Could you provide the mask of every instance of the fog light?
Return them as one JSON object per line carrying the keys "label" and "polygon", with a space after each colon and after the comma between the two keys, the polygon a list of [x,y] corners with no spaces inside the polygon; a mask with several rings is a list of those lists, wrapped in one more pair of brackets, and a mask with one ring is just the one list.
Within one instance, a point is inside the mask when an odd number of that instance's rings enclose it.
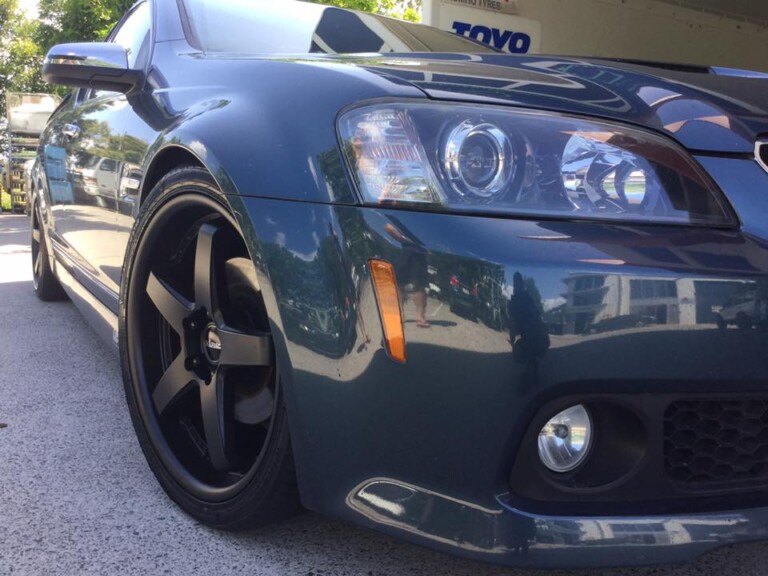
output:
{"label": "fog light", "polygon": [[588,410],[582,405],[575,405],[559,413],[548,421],[538,434],[538,450],[541,461],[549,469],[554,472],[563,473],[574,469],[583,462],[589,451],[592,440],[592,423]]}

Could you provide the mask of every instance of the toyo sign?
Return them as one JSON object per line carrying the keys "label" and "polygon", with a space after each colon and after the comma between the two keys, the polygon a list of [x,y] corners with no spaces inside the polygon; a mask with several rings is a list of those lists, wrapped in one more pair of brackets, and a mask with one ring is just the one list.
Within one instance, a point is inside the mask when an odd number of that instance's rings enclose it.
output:
{"label": "toyo sign", "polygon": [[467,36],[472,39],[488,44],[498,49],[515,53],[529,53],[532,41],[531,36],[527,33],[501,29],[494,27],[490,27],[479,24],[474,25],[468,22],[454,21],[451,27],[455,33],[462,36]]}
{"label": "toyo sign", "polygon": [[425,23],[490,45],[505,52],[516,53],[538,52],[540,48],[541,26],[539,22],[513,14],[517,11],[517,3],[511,0],[425,0],[424,5]]}

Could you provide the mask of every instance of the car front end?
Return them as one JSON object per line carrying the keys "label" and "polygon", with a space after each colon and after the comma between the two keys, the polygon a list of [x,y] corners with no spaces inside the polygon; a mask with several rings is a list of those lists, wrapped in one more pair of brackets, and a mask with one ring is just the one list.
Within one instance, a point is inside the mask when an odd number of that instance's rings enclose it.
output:
{"label": "car front end", "polygon": [[[291,363],[288,397],[294,440],[302,498],[309,507],[446,551],[497,563],[559,567],[623,565],[685,561],[721,545],[763,538],[768,514],[768,406],[765,325],[758,311],[768,289],[767,206],[760,196],[768,184],[768,174],[754,144],[759,138],[732,115],[691,117],[658,126],[664,103],[639,109],[586,114],[584,100],[556,106],[521,106],[521,92],[488,89],[490,70],[438,61],[443,77],[423,73],[435,60],[398,57],[354,64],[384,77],[396,76],[425,89],[434,99],[375,98],[340,107],[336,125],[340,153],[327,153],[313,177],[342,198],[348,189],[358,201],[317,204],[245,196],[237,200],[262,245],[255,259],[269,275],[275,319],[288,309],[331,309],[338,320],[322,345],[287,328],[278,352]],[[739,323],[718,321],[718,313],[746,294],[751,317]],[[635,84],[634,95],[661,99],[679,117],[668,88]],[[506,82],[521,69],[552,66],[553,62],[522,58],[498,74]],[[579,72],[553,76],[550,85],[571,83],[596,65],[579,63]],[[374,266],[388,266],[398,296],[388,299],[386,280],[377,279]],[[305,278],[307,285],[283,295],[289,279]],[[635,80],[645,75],[597,65]],[[396,307],[402,332],[389,322]],[[283,270],[289,253],[294,271]]]}
{"label": "car front end", "polygon": [[[157,2],[157,30],[146,76],[127,68],[119,79],[132,115],[127,130],[141,135],[143,159],[126,164],[124,211],[138,216],[127,254],[119,314],[124,373],[140,440],[162,486],[191,515],[217,527],[243,527],[262,519],[242,508],[270,500],[249,476],[294,468],[301,500],[306,507],[438,549],[498,564],[558,567],[634,565],[686,561],[719,546],[768,537],[768,364],[765,360],[768,281],[768,171],[766,79],[711,70],[549,57],[507,56],[426,27],[331,8],[284,2],[256,15],[249,2]],[[252,373],[245,351],[221,372],[251,384],[251,373],[269,378],[269,417],[280,425],[259,436],[268,450],[280,439],[280,466],[269,467],[247,441],[236,444],[250,457],[241,478],[232,480],[220,419],[196,427],[165,410],[194,383],[217,409],[228,397],[207,392],[219,375],[222,339],[237,336],[215,311],[214,299],[234,262],[252,295],[231,317],[269,341]],[[213,222],[237,240],[219,263]],[[47,59],[50,79],[69,66],[67,46]],[[166,430],[175,443],[192,442],[194,450],[177,450],[164,440]],[[141,364],[166,343],[167,358]],[[260,426],[262,413],[255,416],[232,425]],[[191,256],[194,236],[203,257]],[[75,69],[75,85],[90,86]],[[154,320],[168,329],[157,338]]]}

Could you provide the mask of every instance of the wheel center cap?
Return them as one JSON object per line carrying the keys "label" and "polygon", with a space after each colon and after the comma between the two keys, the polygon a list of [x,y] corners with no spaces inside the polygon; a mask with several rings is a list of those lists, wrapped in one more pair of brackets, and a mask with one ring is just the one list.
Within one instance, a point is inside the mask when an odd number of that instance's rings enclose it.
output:
{"label": "wheel center cap", "polygon": [[220,359],[222,349],[221,338],[215,325],[211,324],[203,331],[202,340],[202,346],[204,354],[209,363],[213,365],[217,365]]}

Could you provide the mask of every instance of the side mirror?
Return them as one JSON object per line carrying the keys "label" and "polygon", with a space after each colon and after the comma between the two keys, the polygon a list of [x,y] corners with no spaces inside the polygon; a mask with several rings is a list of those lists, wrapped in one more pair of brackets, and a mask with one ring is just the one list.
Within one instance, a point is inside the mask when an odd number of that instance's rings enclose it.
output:
{"label": "side mirror", "polygon": [[57,45],[50,49],[44,60],[42,76],[46,82],[63,85],[121,92],[128,93],[144,80],[144,71],[129,69],[126,49],[118,44],[95,42],[93,43],[77,43]]}

